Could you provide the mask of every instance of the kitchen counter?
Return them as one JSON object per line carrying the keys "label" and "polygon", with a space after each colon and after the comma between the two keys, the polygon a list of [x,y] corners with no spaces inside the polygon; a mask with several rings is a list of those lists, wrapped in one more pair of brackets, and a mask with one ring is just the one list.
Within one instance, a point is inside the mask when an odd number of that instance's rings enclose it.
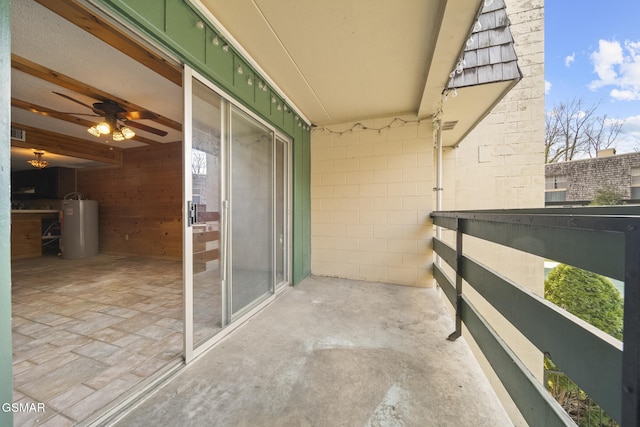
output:
{"label": "kitchen counter", "polygon": [[48,210],[42,209],[19,209],[17,210],[11,210],[12,215],[13,214],[44,214],[57,213],[61,212],[59,210],[47,209]]}
{"label": "kitchen counter", "polygon": [[42,255],[42,248],[43,240],[51,239],[56,236],[47,236],[43,239],[43,221],[52,221],[57,222],[60,211],[51,209],[21,209],[11,211],[11,259],[38,257]]}

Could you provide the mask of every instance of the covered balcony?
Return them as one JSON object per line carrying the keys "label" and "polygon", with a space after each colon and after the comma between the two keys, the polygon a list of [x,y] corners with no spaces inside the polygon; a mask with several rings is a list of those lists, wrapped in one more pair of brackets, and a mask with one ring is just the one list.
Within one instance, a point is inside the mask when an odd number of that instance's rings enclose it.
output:
{"label": "covered balcony", "polygon": [[[501,332],[505,319],[541,352],[548,356],[617,423],[624,426],[638,426],[639,343],[637,331],[640,252],[640,211],[635,206],[477,211],[432,212],[433,224],[446,230],[432,241],[436,260],[433,273],[440,288],[428,289],[314,276],[303,281],[119,421],[122,426],[153,424],[170,425],[187,420],[194,425],[205,423],[241,425],[434,425],[491,426],[519,423],[508,417],[464,339],[475,342],[529,426],[575,425],[571,419],[532,371],[526,367]],[[498,261],[497,271],[470,257],[467,252],[493,250],[497,248],[550,258],[625,281],[624,344],[545,300],[504,275],[505,261]],[[579,425],[601,425],[601,419],[584,412]],[[457,309],[454,317],[446,308],[446,302]]]}

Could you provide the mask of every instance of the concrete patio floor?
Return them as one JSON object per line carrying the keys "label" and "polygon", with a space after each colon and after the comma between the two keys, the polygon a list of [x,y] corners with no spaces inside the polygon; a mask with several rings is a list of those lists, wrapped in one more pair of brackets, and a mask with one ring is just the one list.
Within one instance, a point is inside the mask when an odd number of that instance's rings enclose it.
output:
{"label": "concrete patio floor", "polygon": [[464,340],[450,342],[445,339],[453,329],[453,323],[436,290],[313,276],[291,289],[216,346],[187,367],[118,422],[117,426],[181,425],[186,426],[506,426],[511,423]]}

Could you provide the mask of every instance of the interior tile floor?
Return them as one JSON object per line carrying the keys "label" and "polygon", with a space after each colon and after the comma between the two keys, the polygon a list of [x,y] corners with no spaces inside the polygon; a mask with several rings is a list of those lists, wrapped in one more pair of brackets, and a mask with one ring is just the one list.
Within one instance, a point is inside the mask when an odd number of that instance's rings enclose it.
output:
{"label": "interior tile floor", "polygon": [[46,411],[42,413],[16,413],[14,422],[15,426],[68,426],[81,424],[95,416],[97,412],[169,364],[181,359],[183,344],[183,298],[181,262],[106,255],[101,254],[91,258],[72,260],[52,256],[12,261],[12,306],[14,402],[45,403]]}

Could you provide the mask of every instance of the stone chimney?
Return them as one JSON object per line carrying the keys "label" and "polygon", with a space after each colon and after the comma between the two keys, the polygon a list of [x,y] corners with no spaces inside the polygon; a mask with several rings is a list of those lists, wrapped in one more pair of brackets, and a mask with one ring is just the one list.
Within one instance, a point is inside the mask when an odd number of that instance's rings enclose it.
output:
{"label": "stone chimney", "polygon": [[600,158],[615,156],[616,152],[615,148],[611,148],[607,149],[599,150],[597,153],[597,157]]}

